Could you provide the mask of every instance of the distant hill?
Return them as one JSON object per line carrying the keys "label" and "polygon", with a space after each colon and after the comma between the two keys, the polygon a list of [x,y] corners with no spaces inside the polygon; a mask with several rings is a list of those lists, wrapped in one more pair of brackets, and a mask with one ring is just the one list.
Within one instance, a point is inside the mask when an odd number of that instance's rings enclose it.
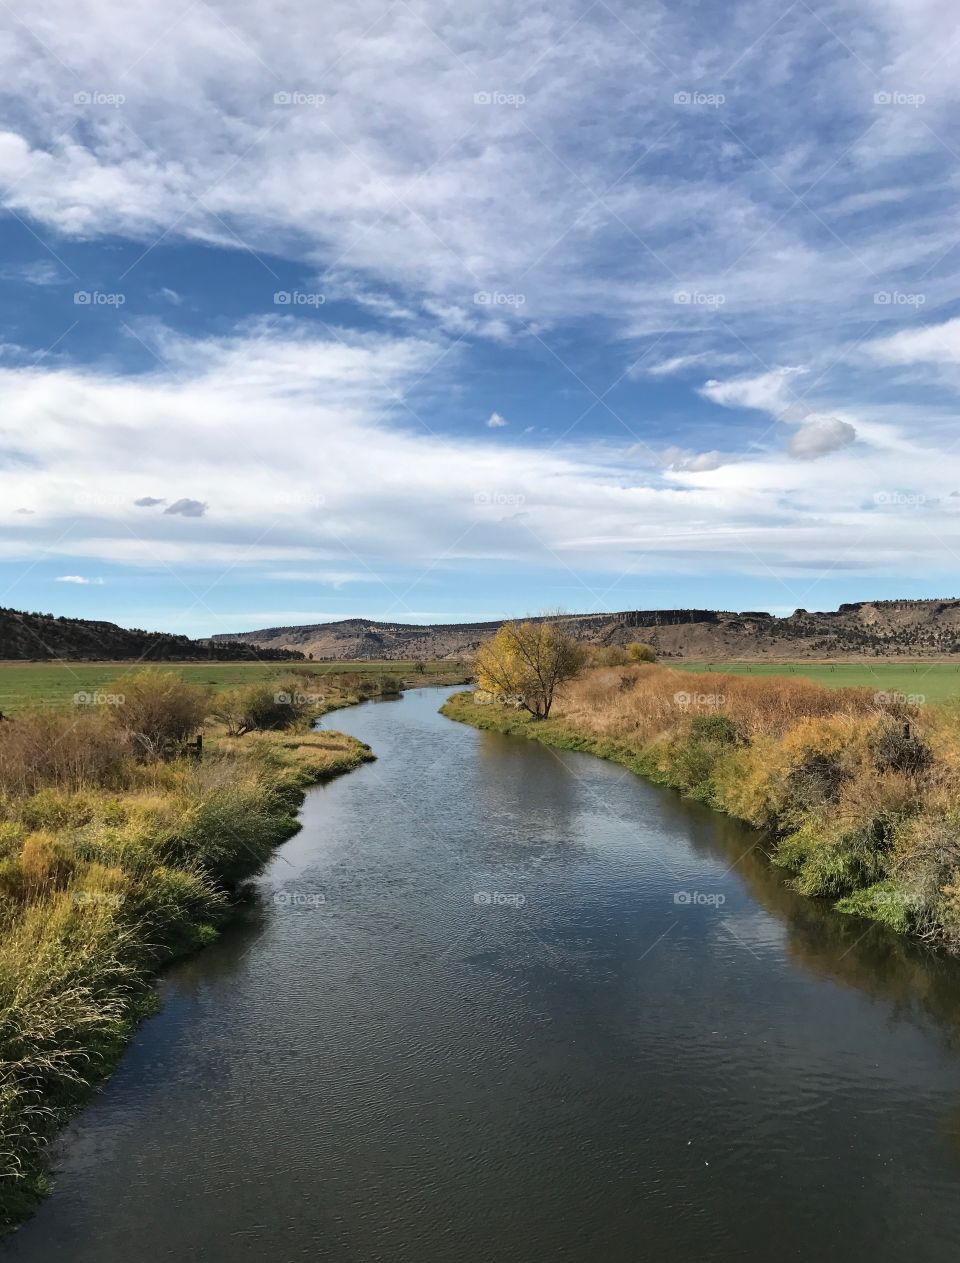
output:
{"label": "distant hill", "polygon": [[[678,658],[709,661],[835,659],[866,656],[942,657],[960,653],[960,599],[943,599],[861,602],[841,605],[837,611],[815,612],[799,609],[785,618],[761,612],[735,612],[689,609],[655,610],[557,616],[571,634],[581,640],[600,645],[618,645],[637,639],[652,644],[663,659]],[[450,658],[469,656],[499,625],[499,621],[443,625],[416,625],[349,618],[339,622],[265,629],[213,637],[215,641],[231,640],[256,645],[262,653],[266,649],[293,649],[319,660]]]}
{"label": "distant hill", "polygon": [[114,623],[62,617],[41,613],[29,613],[0,607],[0,659],[35,660],[66,659],[70,660],[137,661],[274,660],[303,659],[303,654],[297,650],[280,647],[261,648],[250,642],[238,643],[231,638],[217,638],[213,640],[192,640],[186,636],[122,628]]}

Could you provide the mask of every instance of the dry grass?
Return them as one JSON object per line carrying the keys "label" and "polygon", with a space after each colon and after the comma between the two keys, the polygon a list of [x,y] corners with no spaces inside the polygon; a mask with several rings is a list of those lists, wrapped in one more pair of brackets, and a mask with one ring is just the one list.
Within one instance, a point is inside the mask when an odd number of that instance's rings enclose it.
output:
{"label": "dry grass", "polygon": [[592,670],[564,687],[557,701],[557,717],[584,724],[608,737],[648,740],[691,715],[726,715],[746,736],[780,735],[801,718],[862,717],[877,713],[872,689],[837,689],[822,687],[801,678],[772,677],[760,678],[715,672],[700,676],[659,666],[645,664]]}
{"label": "dry grass", "polygon": [[338,733],[303,728],[230,737],[208,728],[204,760],[156,758],[171,732],[185,732],[195,718],[197,688],[151,671],[141,683],[127,683],[150,737],[145,745],[131,728],[130,717],[105,706],[66,712],[25,712],[0,725],[0,1224],[16,1222],[43,1190],[43,1144],[113,1064],[149,995],[149,978],[160,963],[210,940],[229,907],[231,890],[259,869],[276,845],[297,829],[295,814],[307,785],[351,768],[373,756],[362,743]]}
{"label": "dry grass", "polygon": [[530,722],[505,707],[475,705],[468,694],[457,695],[444,710],[452,717],[616,759],[636,771],[759,827],[776,863],[789,870],[793,884],[804,894],[837,898],[840,909],[879,919],[894,929],[927,937],[960,952],[960,707],[892,704],[869,688],[828,688],[797,677],[755,677],[719,672],[697,675],[654,665],[595,667],[564,687],[548,722]]}

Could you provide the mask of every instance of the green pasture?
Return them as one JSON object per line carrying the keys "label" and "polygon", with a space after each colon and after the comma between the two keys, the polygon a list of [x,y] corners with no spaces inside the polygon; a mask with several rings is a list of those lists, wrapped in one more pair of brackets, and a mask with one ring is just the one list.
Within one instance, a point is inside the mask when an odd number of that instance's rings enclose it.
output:
{"label": "green pasture", "polygon": [[837,687],[868,687],[877,691],[918,696],[929,702],[938,702],[960,697],[960,661],[911,662],[907,661],[866,659],[848,662],[751,663],[747,662],[719,663],[694,662],[664,663],[677,669],[708,673],[717,672],[763,676],[802,676],[822,685]]}
{"label": "green pasture", "polygon": [[122,679],[124,675],[148,665],[175,671],[189,681],[209,685],[216,691],[242,684],[276,679],[294,670],[299,674],[308,672],[317,679],[348,674],[370,676],[386,674],[399,676],[413,682],[435,680],[439,684],[466,680],[468,671],[448,662],[426,662],[424,674],[417,673],[413,661],[341,662],[220,662],[186,663],[163,662],[146,664],[56,661],[52,662],[0,662],[0,712],[10,713],[29,705],[70,706],[76,693],[95,693]]}

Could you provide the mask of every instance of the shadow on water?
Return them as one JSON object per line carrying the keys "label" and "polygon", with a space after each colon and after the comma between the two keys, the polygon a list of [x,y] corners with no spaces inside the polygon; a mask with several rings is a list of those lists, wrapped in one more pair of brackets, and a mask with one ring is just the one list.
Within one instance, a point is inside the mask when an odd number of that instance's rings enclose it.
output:
{"label": "shadow on water", "polygon": [[784,926],[786,949],[797,964],[820,977],[891,1005],[891,1016],[905,1020],[931,1019],[956,1050],[960,1045],[960,963],[957,959],[893,932],[878,923],[837,912],[828,901],[802,896],[790,888],[789,875],[772,864],[756,831],[676,793],[656,787],[665,798],[664,811],[678,831],[685,831],[690,844],[698,853],[720,858],[740,878],[751,898]]}

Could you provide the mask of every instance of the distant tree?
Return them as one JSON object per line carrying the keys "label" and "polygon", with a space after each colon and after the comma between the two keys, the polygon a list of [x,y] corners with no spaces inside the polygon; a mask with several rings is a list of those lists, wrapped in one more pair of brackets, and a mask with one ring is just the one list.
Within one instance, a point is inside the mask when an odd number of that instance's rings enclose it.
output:
{"label": "distant tree", "polygon": [[492,638],[481,644],[476,653],[475,674],[481,689],[504,700],[513,699],[538,720],[548,718],[558,685],[578,675],[584,664],[586,655],[582,645],[564,632],[553,622],[525,622],[505,623]]}
{"label": "distant tree", "polygon": [[641,642],[631,642],[627,647],[627,655],[630,661],[635,662],[656,662],[656,653],[651,645]]}
{"label": "distant tree", "polygon": [[426,673],[426,662],[422,659],[417,659],[414,663],[414,670],[417,674],[422,675]]}
{"label": "distant tree", "polygon": [[278,729],[291,726],[317,706],[322,699],[321,694],[302,691],[302,680],[295,675],[272,682],[261,682],[222,692],[214,698],[211,709],[211,716],[224,724],[229,736],[240,736],[250,731]]}

